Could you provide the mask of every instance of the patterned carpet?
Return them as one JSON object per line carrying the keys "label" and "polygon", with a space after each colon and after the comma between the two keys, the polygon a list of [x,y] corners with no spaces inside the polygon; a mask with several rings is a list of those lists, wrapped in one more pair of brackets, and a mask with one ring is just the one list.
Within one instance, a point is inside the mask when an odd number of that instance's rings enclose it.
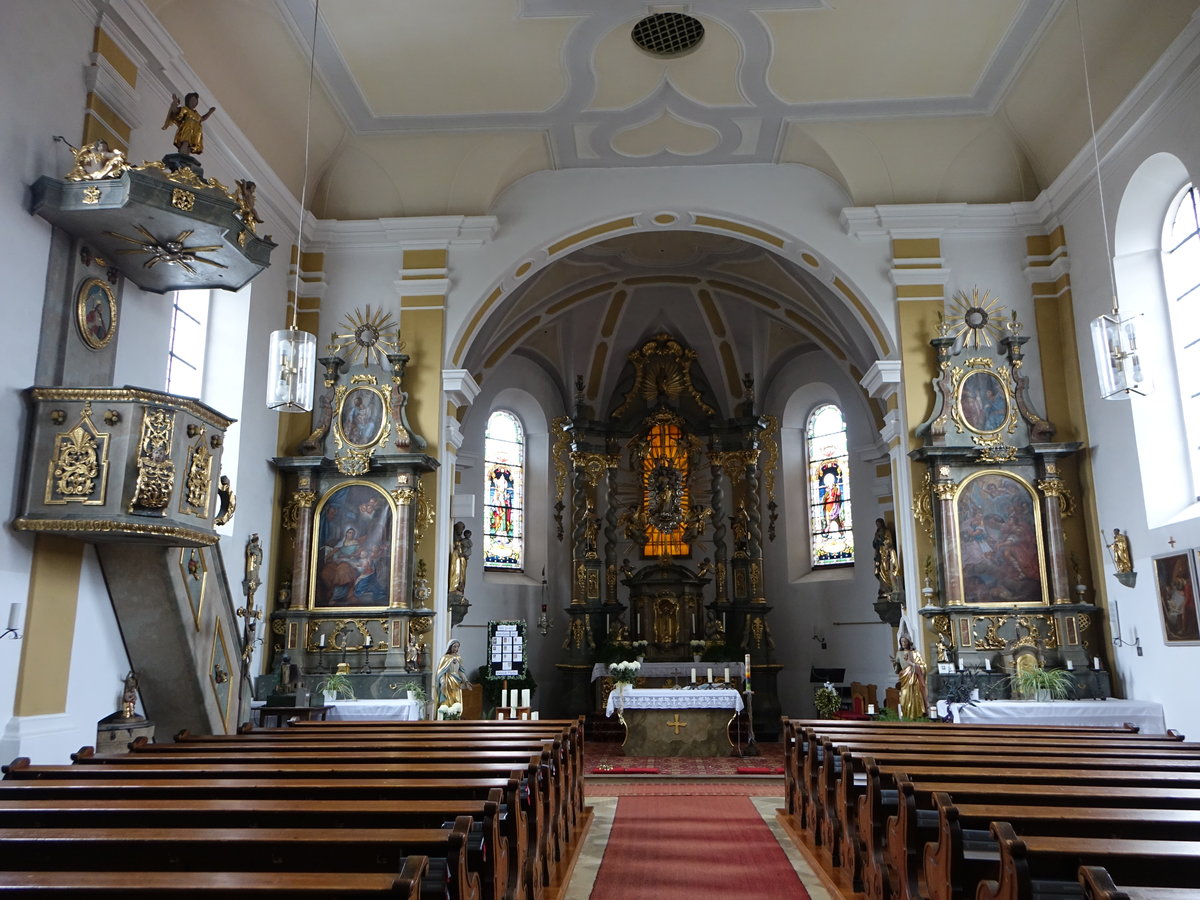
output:
{"label": "patterned carpet", "polygon": [[626,757],[619,744],[589,740],[585,745],[585,772],[590,783],[616,776],[678,778],[765,778],[777,782],[782,793],[783,748],[781,743],[758,744],[760,755],[739,757]]}

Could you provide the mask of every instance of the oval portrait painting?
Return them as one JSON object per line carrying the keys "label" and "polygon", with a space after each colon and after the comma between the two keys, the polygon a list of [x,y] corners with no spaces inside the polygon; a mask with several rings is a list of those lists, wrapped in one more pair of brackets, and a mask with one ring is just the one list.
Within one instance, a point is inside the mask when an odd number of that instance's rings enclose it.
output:
{"label": "oval portrait painting", "polygon": [[961,382],[959,394],[959,408],[963,423],[966,427],[978,433],[993,433],[1002,429],[1009,417],[1009,409],[1007,397],[1004,387],[999,378],[991,372],[980,371],[970,374]]}
{"label": "oval portrait painting", "polygon": [[339,424],[342,435],[349,444],[360,447],[372,445],[379,440],[384,424],[384,406],[382,397],[378,392],[368,387],[356,387],[347,392],[343,400],[339,416]]}
{"label": "oval portrait painting", "polygon": [[76,323],[82,338],[87,346],[94,350],[102,349],[110,343],[116,331],[117,317],[117,310],[114,292],[106,282],[98,278],[88,278],[81,284],[76,297]]}

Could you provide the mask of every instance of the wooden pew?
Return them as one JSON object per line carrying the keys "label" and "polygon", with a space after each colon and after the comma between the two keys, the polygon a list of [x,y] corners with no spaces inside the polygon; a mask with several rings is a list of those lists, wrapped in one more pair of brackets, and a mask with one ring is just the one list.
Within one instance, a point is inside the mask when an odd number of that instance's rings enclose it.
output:
{"label": "wooden pew", "polygon": [[[336,777],[216,778],[179,772],[177,778],[92,777],[81,767],[76,778],[23,779],[8,777],[0,781],[0,803],[16,800],[112,801],[133,796],[145,800],[177,801],[183,799],[236,800],[249,799],[291,800],[342,800],[354,802],[426,800],[437,801],[457,799],[482,800],[493,798],[492,791],[500,791],[507,814],[500,824],[508,844],[510,857],[508,895],[520,898],[541,898],[545,888],[542,863],[536,842],[531,843],[530,806],[520,799],[520,778],[515,774],[505,778],[425,778]],[[25,763],[22,757],[6,768],[10,776]]]}
{"label": "wooden pew", "polygon": [[312,751],[288,747],[268,753],[245,753],[237,745],[207,745],[206,752],[187,753],[150,751],[150,745],[125,754],[96,754],[90,746],[71,755],[77,765],[93,766],[98,765],[134,767],[138,773],[200,767],[205,771],[219,774],[252,766],[255,773],[286,765],[289,770],[316,767],[324,773],[331,765],[344,772],[360,770],[381,771],[381,767],[406,773],[465,775],[496,771],[495,766],[536,765],[541,800],[542,860],[547,867],[561,862],[567,855],[568,832],[567,787],[557,779],[550,751],[535,744],[518,745],[514,750],[493,749],[490,743],[479,749],[455,745],[455,749],[428,751],[384,749],[373,750],[347,745]]}
{"label": "wooden pew", "polygon": [[1200,883],[1200,842],[1029,836],[1019,835],[1006,822],[992,822],[990,829],[998,844],[1000,855],[998,879],[981,881],[976,894],[977,900],[1018,900],[1043,896],[1063,896],[1067,885],[1077,881],[1079,868],[1101,864],[1115,880],[1158,888],[1192,888]]}
{"label": "wooden pew", "polygon": [[[1121,808],[1104,806],[1103,791],[1093,795],[1094,806],[1048,806],[955,803],[947,793],[937,791],[933,796],[938,822],[937,832],[932,841],[914,847],[916,862],[923,862],[928,898],[940,900],[973,896],[980,881],[995,877],[1000,852],[988,830],[991,821],[1004,821],[1022,835],[1200,841],[1200,810],[1140,808]],[[901,897],[918,897],[916,871],[900,874]]]}
{"label": "wooden pew", "polygon": [[501,834],[499,790],[488,801],[314,800],[228,800],[176,799],[168,801],[139,799],[134,791],[127,797],[109,800],[0,800],[0,828],[84,828],[107,827],[213,828],[233,825],[242,828],[379,829],[443,827],[447,818],[470,817],[481,840],[468,842],[468,866],[481,874],[481,890],[484,900],[499,900],[508,894],[510,863],[508,841]]}
{"label": "wooden pew", "polygon": [[5,849],[0,868],[39,871],[127,869],[134,859],[143,871],[201,872],[216,861],[227,871],[259,872],[266,866],[278,872],[376,872],[392,875],[400,871],[402,858],[409,853],[430,856],[430,862],[441,860],[440,888],[447,900],[479,900],[480,874],[468,870],[466,846],[472,822],[467,816],[458,818],[451,829],[311,829],[175,828],[0,829],[0,845]]}
{"label": "wooden pew", "polygon": [[1078,878],[1083,889],[1085,900],[1198,900],[1200,896],[1200,889],[1188,888],[1136,887],[1128,886],[1118,887],[1106,870],[1099,866],[1082,866],[1079,871]]}
{"label": "wooden pew", "polygon": [[406,858],[399,875],[370,873],[320,872],[286,873],[230,872],[205,870],[189,872],[103,871],[0,871],[0,895],[17,900],[43,900],[50,897],[83,897],[89,900],[178,900],[181,884],[186,884],[189,896],[221,898],[231,900],[287,900],[294,897],[327,900],[422,900],[422,889],[428,866],[427,858],[414,855]]}

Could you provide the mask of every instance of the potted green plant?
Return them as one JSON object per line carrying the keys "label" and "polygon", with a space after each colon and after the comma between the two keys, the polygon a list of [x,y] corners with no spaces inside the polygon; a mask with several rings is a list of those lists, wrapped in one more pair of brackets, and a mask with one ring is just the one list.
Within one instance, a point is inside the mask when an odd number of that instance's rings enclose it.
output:
{"label": "potted green plant", "polygon": [[332,704],[340,696],[351,701],[355,699],[352,682],[346,673],[334,672],[327,675],[317,684],[316,689],[323,693],[327,704]]}
{"label": "potted green plant", "polygon": [[1074,687],[1075,681],[1073,674],[1065,669],[1035,667],[1020,670],[1008,678],[1011,694],[1019,698],[1039,700],[1061,700],[1066,698]]}
{"label": "potted green plant", "polygon": [[397,695],[404,693],[409,700],[416,700],[422,703],[426,702],[427,696],[423,687],[418,681],[410,680],[397,685],[394,689],[394,693]]}

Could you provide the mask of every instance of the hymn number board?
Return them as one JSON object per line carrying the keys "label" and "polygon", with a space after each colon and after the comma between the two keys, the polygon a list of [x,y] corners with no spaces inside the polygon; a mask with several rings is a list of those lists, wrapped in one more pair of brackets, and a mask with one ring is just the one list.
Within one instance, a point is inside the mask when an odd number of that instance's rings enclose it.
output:
{"label": "hymn number board", "polygon": [[489,677],[497,679],[522,679],[527,675],[526,645],[526,623],[523,619],[510,621],[489,621],[488,628]]}

